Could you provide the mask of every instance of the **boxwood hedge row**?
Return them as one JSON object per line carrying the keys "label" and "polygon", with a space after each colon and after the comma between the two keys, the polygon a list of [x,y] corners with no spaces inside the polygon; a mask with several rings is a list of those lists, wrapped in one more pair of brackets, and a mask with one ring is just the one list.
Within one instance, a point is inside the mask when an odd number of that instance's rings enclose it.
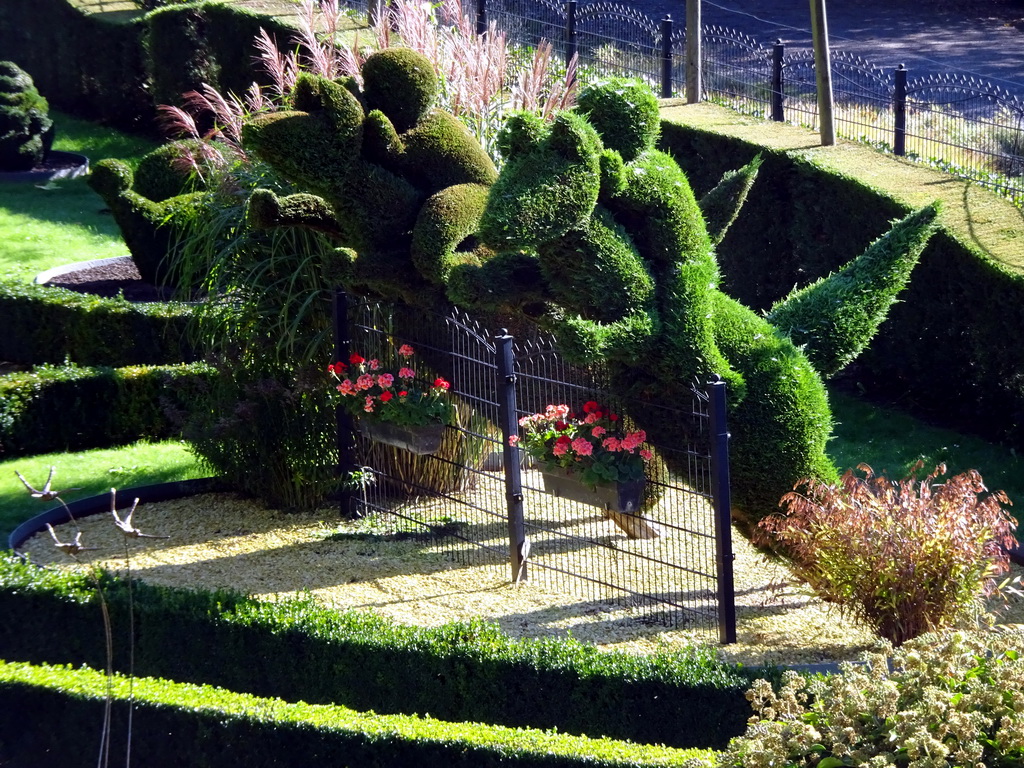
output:
{"label": "boxwood hedge row", "polygon": [[662,146],[674,155],[699,193],[711,188],[724,171],[740,167],[760,153],[764,161],[743,209],[717,250],[725,291],[751,307],[764,310],[794,289],[840,268],[889,227],[890,221],[933,199],[944,201],[939,233],[932,238],[902,295],[866,352],[838,380],[930,420],[1024,449],[1024,345],[1013,343],[1024,324],[1024,262],[1016,245],[1024,235],[1019,209],[968,182],[855,145],[815,147],[816,136],[800,128],[745,119],[709,105],[691,109],[673,107],[663,112]]}
{"label": "boxwood hedge row", "polygon": [[195,361],[198,355],[187,339],[186,327],[191,311],[189,305],[175,302],[131,303],[121,298],[110,299],[16,280],[0,280],[0,350],[0,361],[24,365],[70,362],[98,366],[153,365]]}
{"label": "boxwood hedge row", "polygon": [[[710,648],[653,656],[605,653],[573,640],[515,640],[485,622],[456,623],[432,629],[403,626],[366,613],[331,611],[302,598],[265,603],[228,592],[195,592],[134,584],[135,674],[214,685],[259,696],[345,706],[391,714],[426,714],[446,720],[539,728],[673,746],[720,748],[743,730],[750,711],[744,695],[752,679],[767,672],[723,664]],[[0,624],[0,658],[38,663],[105,664],[104,634],[94,586],[85,576],[42,571],[12,558],[0,564],[0,611],[19,620]],[[102,585],[114,626],[115,668],[128,670],[129,595],[124,581],[103,575]]]}
{"label": "boxwood hedge row", "polygon": [[164,366],[132,366],[117,368],[42,365],[29,371],[0,376],[0,454],[6,458],[63,451],[72,451],[131,443],[141,439],[168,439],[179,434],[180,426],[173,421],[170,414],[184,411],[203,389],[203,381],[213,375],[212,368],[201,363]]}
{"label": "boxwood hedge row", "polygon": [[[108,696],[112,703],[109,751],[117,765],[125,754],[149,768],[165,768],[243,765],[248,767],[321,765],[384,768],[395,766],[487,768],[491,766],[594,766],[605,768],[681,765],[686,759],[707,753],[529,730],[469,723],[451,723],[431,718],[358,712],[342,706],[290,703],[203,686],[149,678],[111,677],[93,670],[0,661],[0,755],[12,765],[70,768],[96,765],[96,750]],[[132,714],[130,752],[127,739],[129,706]]]}

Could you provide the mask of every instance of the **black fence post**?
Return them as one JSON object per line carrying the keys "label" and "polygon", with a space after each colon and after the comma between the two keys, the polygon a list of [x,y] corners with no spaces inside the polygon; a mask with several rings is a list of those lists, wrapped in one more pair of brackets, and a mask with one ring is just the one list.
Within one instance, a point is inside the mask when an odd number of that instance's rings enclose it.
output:
{"label": "black fence post", "polygon": [[780,38],[775,43],[772,50],[771,119],[780,122],[784,121],[783,78],[783,60],[785,47]]}
{"label": "black fence post", "polygon": [[498,389],[501,393],[499,405],[500,423],[503,450],[502,455],[508,520],[509,548],[512,582],[526,580],[528,547],[525,532],[523,496],[521,474],[520,449],[511,438],[518,437],[518,427],[516,393],[516,376],[514,371],[513,338],[505,329],[495,338],[497,363]]}
{"label": "black fence post", "polygon": [[672,94],[673,53],[672,48],[673,21],[670,15],[666,15],[661,21],[660,25],[661,39],[661,49],[660,53],[661,67],[660,79],[661,83],[661,98],[670,98]]}
{"label": "black fence post", "polygon": [[[334,288],[332,300],[332,321],[334,344],[334,362],[348,362],[351,342],[348,321],[348,295],[342,288]],[[340,403],[335,410],[336,444],[338,455],[337,476],[341,478],[355,467],[355,447],[354,432],[351,415]],[[339,509],[342,517],[352,517],[352,494],[349,488],[342,486],[339,492]]]}
{"label": "black fence post", "polygon": [[894,105],[894,155],[903,156],[906,152],[906,109],[907,87],[907,69],[901,62],[895,70]]}
{"label": "black fence post", "polygon": [[573,57],[576,55],[576,18],[577,0],[569,0],[566,4],[565,45],[565,62],[567,66],[571,65]]}
{"label": "black fence post", "polygon": [[729,475],[729,434],[727,426],[726,395],[726,383],[716,375],[709,385],[709,411],[711,439],[711,465],[713,496],[713,506],[715,517],[719,638],[722,644],[735,643],[737,638],[733,564],[734,557],[732,546],[730,480]]}
{"label": "black fence post", "polygon": [[487,30],[486,5],[486,0],[477,0],[476,7],[476,31],[478,35],[484,35]]}

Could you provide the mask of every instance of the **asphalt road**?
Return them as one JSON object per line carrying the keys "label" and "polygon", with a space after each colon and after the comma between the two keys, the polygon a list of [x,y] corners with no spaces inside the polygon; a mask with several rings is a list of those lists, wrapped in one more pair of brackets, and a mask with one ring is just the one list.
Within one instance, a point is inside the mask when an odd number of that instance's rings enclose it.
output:
{"label": "asphalt road", "polygon": [[[831,48],[851,53],[882,69],[893,69],[902,62],[910,69],[912,78],[926,73],[958,73],[993,82],[1024,99],[1024,0],[829,0],[827,10]],[[738,30],[766,46],[781,38],[789,50],[811,47],[810,0],[702,0],[702,23]],[[630,0],[626,3],[657,19],[668,13],[678,22],[685,20],[686,0]]]}

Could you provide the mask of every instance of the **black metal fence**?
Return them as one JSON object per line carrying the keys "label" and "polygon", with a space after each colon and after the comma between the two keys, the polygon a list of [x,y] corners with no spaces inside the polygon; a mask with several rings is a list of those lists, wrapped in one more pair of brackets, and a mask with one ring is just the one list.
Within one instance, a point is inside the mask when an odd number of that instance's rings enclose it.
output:
{"label": "black metal fence", "polygon": [[[1019,202],[1024,201],[1024,101],[991,82],[958,75],[926,75],[918,78],[901,66],[885,69],[848,53],[831,51],[831,64],[837,133],[848,138],[865,141],[893,154],[908,156],[971,179]],[[681,95],[685,87],[685,25],[668,17],[657,20],[630,6],[607,2],[580,3],[549,0],[477,0],[476,15],[480,28],[492,19],[513,44],[533,46],[542,38],[551,41],[567,62],[575,53],[579,58],[579,76],[584,82],[609,75],[633,76],[645,80],[664,97]],[[729,28],[704,26],[701,41],[701,91],[705,97],[744,112],[779,121],[787,120],[816,129],[818,121],[813,53],[803,50],[788,55],[782,40],[765,45]]]}
{"label": "black metal fence", "polygon": [[[651,445],[657,459],[648,463],[641,522],[657,536],[634,539],[612,520],[618,510],[603,510],[564,492],[557,496],[545,490],[545,478],[508,439],[518,433],[518,418],[561,402],[578,409],[586,400],[597,400],[628,416],[634,403],[617,401],[609,391],[606,371],[566,364],[549,338],[530,332],[489,334],[460,311],[440,316],[403,306],[369,302],[340,294],[338,357],[352,353],[385,359],[402,344],[411,344],[431,373],[449,379],[457,413],[436,453],[421,456],[359,437],[350,449],[366,480],[354,496],[356,513],[386,515],[414,530],[432,532],[437,546],[461,566],[502,572],[504,577],[572,596],[580,613],[623,612],[633,620],[695,630],[724,642],[736,641],[728,492],[728,459],[724,383],[711,383],[706,393],[695,389],[687,409],[694,428],[674,446]],[[673,467],[688,467],[684,474],[667,470],[665,457]],[[352,432],[342,429],[340,439]]]}

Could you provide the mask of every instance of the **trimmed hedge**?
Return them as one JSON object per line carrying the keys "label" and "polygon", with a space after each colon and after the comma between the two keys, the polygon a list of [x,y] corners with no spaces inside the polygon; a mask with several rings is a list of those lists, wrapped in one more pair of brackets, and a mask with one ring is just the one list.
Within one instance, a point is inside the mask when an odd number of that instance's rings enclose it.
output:
{"label": "trimmed hedge", "polygon": [[339,706],[292,703],[247,695],[207,686],[188,685],[159,679],[113,677],[109,684],[105,674],[94,670],[0,662],[0,756],[18,765],[73,767],[95,765],[95,750],[80,747],[97,742],[108,694],[113,703],[110,754],[126,755],[127,712],[131,709],[131,758],[151,768],[190,766],[282,766],[332,765],[365,768],[400,766],[486,768],[490,766],[573,766],[626,767],[682,765],[687,758],[710,756],[700,750],[681,750],[545,732],[356,711]]}
{"label": "trimmed hedge", "polygon": [[0,280],[0,347],[0,360],[10,363],[32,365],[69,361],[83,365],[146,365],[196,361],[198,355],[186,339],[186,329],[191,309],[186,303],[157,303],[135,304],[120,298],[112,299],[14,280]]}
{"label": "trimmed hedge", "polygon": [[[432,629],[408,627],[362,612],[339,613],[299,599],[265,603],[228,592],[204,593],[134,584],[135,674],[215,685],[260,696],[334,704],[387,713],[427,713],[446,720],[496,723],[512,727],[556,728],[561,731],[677,746],[720,748],[743,731],[750,711],[743,693],[764,670],[739,668],[718,661],[712,648],[649,657],[605,652],[572,640],[513,640],[485,622],[456,623]],[[105,664],[104,634],[93,587],[85,576],[44,571],[10,558],[0,564],[0,611],[20,619],[0,625],[0,658],[40,663]],[[125,582],[103,575],[103,587],[114,626],[116,669],[127,670],[128,595]]]}
{"label": "trimmed hedge", "polygon": [[935,198],[943,201],[939,232],[931,239],[899,300],[867,350],[838,380],[863,386],[871,396],[899,402],[900,407],[936,422],[1024,448],[1024,345],[1011,343],[1024,327],[1024,271],[1018,245],[1024,234],[1019,210],[969,182],[852,144],[818,148],[810,131],[741,117],[720,108],[704,104],[666,109],[661,142],[686,171],[699,194],[711,188],[726,170],[741,166],[760,153],[764,162],[744,208],[718,248],[725,292],[752,308],[765,310],[793,289],[841,268],[890,226],[890,221]]}
{"label": "trimmed hedge", "polygon": [[263,79],[253,64],[254,39],[260,26],[286,45],[294,30],[275,18],[216,2],[181,3],[145,14],[126,11],[108,14],[85,14],[65,0],[4,0],[0,5],[0,50],[32,75],[40,92],[57,108],[80,117],[106,123],[122,129],[151,130],[159,103],[181,104],[181,93],[196,88],[203,80],[224,91],[244,92],[254,80]]}
{"label": "trimmed hedge", "polygon": [[200,392],[202,378],[214,375],[206,364],[194,363],[159,367],[83,368],[70,364],[62,366],[42,365],[28,372],[0,376],[0,454],[6,458],[63,451],[69,451],[131,443],[141,439],[166,439],[177,435],[179,430],[168,416],[168,411],[181,410]]}

